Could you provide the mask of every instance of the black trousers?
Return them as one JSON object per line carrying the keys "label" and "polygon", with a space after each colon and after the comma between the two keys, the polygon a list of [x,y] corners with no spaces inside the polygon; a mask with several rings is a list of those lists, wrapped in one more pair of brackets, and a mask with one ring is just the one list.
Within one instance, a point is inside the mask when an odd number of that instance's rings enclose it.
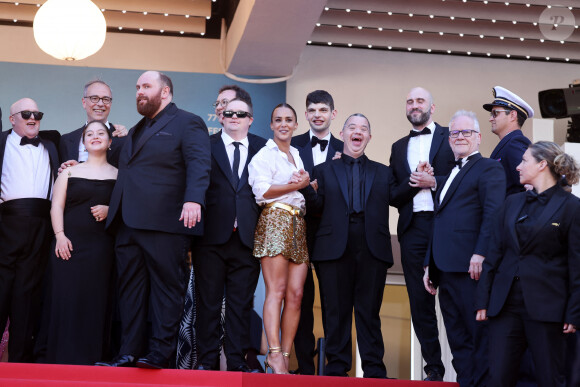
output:
{"label": "black trousers", "polygon": [[317,262],[317,271],[320,275],[321,294],[324,299],[326,350],[327,365],[325,376],[346,376],[352,365],[352,341],[351,332],[353,307],[354,311],[358,344],[365,378],[386,378],[386,368],[383,362],[384,350],[379,313],[382,303],[388,264],[372,257],[367,245],[364,230],[364,217],[350,223],[347,247],[342,257],[336,260]]}
{"label": "black trousers", "polygon": [[425,372],[435,371],[443,375],[445,371],[441,358],[441,351],[435,306],[435,297],[427,292],[424,287],[423,280],[424,271],[423,267],[433,223],[433,212],[419,212],[414,214],[410,226],[400,237],[401,257],[405,281],[409,299],[411,315],[415,333],[421,345],[421,352],[426,364],[424,368]]}
{"label": "black trousers", "polygon": [[522,292],[520,281],[515,279],[507,299],[500,313],[496,316],[489,319],[490,370],[490,385],[499,387],[506,386],[515,386],[518,380],[518,375],[517,371],[520,365],[520,361],[526,349],[529,348],[535,365],[536,375],[536,381],[540,387],[566,387],[565,369],[566,351],[566,342],[567,336],[562,332],[563,322],[545,322],[532,320],[527,313]]}
{"label": "black trousers", "polygon": [[475,297],[477,282],[471,279],[469,273],[459,273],[439,272],[439,298],[448,340],[453,357],[452,363],[457,374],[457,381],[461,387],[472,386],[487,386],[489,364],[488,357],[488,321],[476,322]]}
{"label": "black trousers", "polygon": [[[48,260],[52,230],[49,214],[50,201],[41,199],[18,199],[1,204],[2,216],[0,223],[0,329],[4,330],[8,318],[10,319],[9,362],[33,362],[34,338],[38,331],[40,322],[42,293],[42,283]],[[5,211],[9,206],[11,211]]]}
{"label": "black trousers", "polygon": [[195,277],[197,300],[197,318],[196,325],[198,357],[198,363],[214,369],[219,363],[219,352],[220,348],[219,335],[220,318],[222,306],[222,299],[225,291],[226,306],[225,311],[225,337],[224,350],[227,360],[227,367],[231,370],[245,364],[245,351],[251,347],[250,338],[250,322],[254,295],[260,271],[260,261],[252,255],[252,249],[243,244],[237,232],[233,232],[231,237],[224,245],[205,245],[201,244],[195,248],[193,261],[195,270]]}
{"label": "black trousers", "polygon": [[120,354],[125,355],[142,356],[147,348],[146,343],[147,321],[149,316],[151,321],[151,336],[148,340],[148,350],[168,359],[176,349],[176,338],[182,313],[186,286],[186,259],[191,239],[187,235],[166,233],[157,231],[133,229],[122,223],[118,230],[115,247],[118,277],[119,305],[122,327],[122,333]]}

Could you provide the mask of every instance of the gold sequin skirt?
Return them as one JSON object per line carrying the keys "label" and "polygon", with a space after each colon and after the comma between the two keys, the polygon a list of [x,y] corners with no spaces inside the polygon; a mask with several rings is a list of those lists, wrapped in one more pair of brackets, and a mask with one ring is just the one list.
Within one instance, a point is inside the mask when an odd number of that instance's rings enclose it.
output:
{"label": "gold sequin skirt", "polygon": [[305,263],[309,262],[306,240],[306,225],[303,217],[299,215],[293,215],[285,209],[272,207],[265,207],[262,212],[255,231],[253,255],[258,258],[267,257],[272,257],[281,254],[287,259],[297,264]]}

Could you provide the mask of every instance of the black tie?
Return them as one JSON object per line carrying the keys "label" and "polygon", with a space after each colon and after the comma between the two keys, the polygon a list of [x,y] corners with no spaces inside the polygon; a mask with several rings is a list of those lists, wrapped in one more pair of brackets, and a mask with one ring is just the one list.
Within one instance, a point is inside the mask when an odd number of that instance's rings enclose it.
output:
{"label": "black tie", "polygon": [[328,145],[328,140],[321,140],[316,137],[317,136],[312,136],[311,141],[311,146],[314,147],[318,144],[320,144],[321,151],[324,151]]}
{"label": "black tie", "polygon": [[360,159],[355,159],[352,167],[353,175],[352,181],[353,187],[352,185],[353,203],[353,213],[359,213],[363,211],[361,200],[361,195],[360,172]]}
{"label": "black tie", "polygon": [[463,164],[463,158],[460,158],[454,162],[456,166],[460,169],[462,168]]}
{"label": "black tie", "polygon": [[536,191],[532,190],[528,190],[527,192],[526,190],[526,201],[528,202],[532,202],[536,200],[541,204],[545,204],[548,200],[547,196],[543,193],[538,194]]}
{"label": "black tie", "polygon": [[239,148],[240,142],[233,142],[232,144],[235,146],[233,162],[232,171],[233,180],[232,181],[235,188],[237,188],[239,183],[239,177],[238,173],[240,161],[240,152]]}
{"label": "black tie", "polygon": [[33,138],[29,138],[25,136],[21,138],[21,140],[20,145],[23,146],[29,144],[30,144],[36,147],[40,144],[40,138],[37,136]]}
{"label": "black tie", "polygon": [[431,130],[427,127],[420,131],[415,130],[411,130],[409,135],[411,136],[409,137],[415,137],[420,135],[431,134]]}

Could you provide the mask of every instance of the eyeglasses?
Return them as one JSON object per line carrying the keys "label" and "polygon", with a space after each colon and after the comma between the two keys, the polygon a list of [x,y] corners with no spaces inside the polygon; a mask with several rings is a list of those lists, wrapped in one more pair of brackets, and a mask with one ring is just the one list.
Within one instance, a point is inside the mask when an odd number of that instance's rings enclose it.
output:
{"label": "eyeglasses", "polygon": [[230,101],[227,99],[223,99],[220,101],[215,101],[212,105],[212,106],[214,109],[218,107],[219,106],[225,107]]}
{"label": "eyeglasses", "polygon": [[40,121],[43,117],[44,113],[43,112],[35,111],[31,111],[26,110],[22,111],[12,114],[11,117],[19,113],[20,113],[22,118],[26,120],[33,116],[33,119]]}
{"label": "eyeglasses", "polygon": [[514,110],[495,109],[497,110],[491,110],[490,115],[491,117],[496,118],[499,114],[499,112],[505,112],[509,114],[509,113]]}
{"label": "eyeglasses", "polygon": [[471,137],[472,135],[472,133],[479,133],[478,131],[470,129],[466,129],[464,130],[454,130],[449,132],[449,136],[452,138],[456,138],[460,136],[458,135],[462,133],[463,137]]}
{"label": "eyeglasses", "polygon": [[87,98],[93,103],[99,103],[100,100],[102,100],[103,104],[108,105],[110,105],[112,101],[112,98],[110,97],[104,96],[106,97],[101,97],[94,95],[90,96],[86,96],[83,98]]}
{"label": "eyeglasses", "polygon": [[252,117],[252,116],[249,112],[239,111],[225,111],[222,113],[224,117],[228,118],[232,118],[234,114],[238,117],[236,118],[241,118]]}

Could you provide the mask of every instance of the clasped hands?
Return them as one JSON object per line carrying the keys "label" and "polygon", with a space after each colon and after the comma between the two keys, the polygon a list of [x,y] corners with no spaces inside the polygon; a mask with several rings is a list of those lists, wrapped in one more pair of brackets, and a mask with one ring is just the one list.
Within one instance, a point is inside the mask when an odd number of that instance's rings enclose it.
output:
{"label": "clasped hands", "polygon": [[409,185],[413,187],[423,188],[434,188],[436,185],[436,181],[434,175],[434,168],[426,161],[420,161],[417,166],[416,171],[412,172],[409,179]]}
{"label": "clasped hands", "polygon": [[307,171],[306,171],[302,169],[294,173],[293,171],[293,173],[288,183],[289,184],[295,184],[297,185],[297,189],[302,189],[309,185],[309,184],[316,190],[318,189],[318,185],[316,180],[312,181],[310,181],[310,177]]}

